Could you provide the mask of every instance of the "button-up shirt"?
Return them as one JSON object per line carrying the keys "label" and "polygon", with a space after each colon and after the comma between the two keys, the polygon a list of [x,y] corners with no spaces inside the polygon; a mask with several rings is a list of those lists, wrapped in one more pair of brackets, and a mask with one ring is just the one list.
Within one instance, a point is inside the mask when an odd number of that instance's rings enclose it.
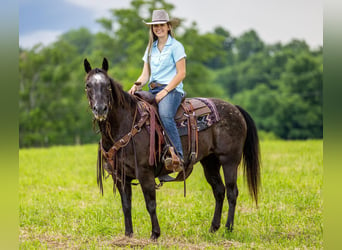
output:
{"label": "button-up shirt", "polygon": [[[150,66],[151,71],[150,78],[149,82],[155,82],[166,85],[174,78],[177,73],[176,66],[176,62],[185,57],[186,57],[185,51],[183,45],[173,37],[169,35],[166,43],[162,51],[159,51],[158,46],[158,40],[154,41],[151,51]],[[183,86],[183,82],[180,82],[175,89],[179,92],[184,93]],[[148,50],[147,48],[143,57],[144,62],[149,63],[148,56]]]}

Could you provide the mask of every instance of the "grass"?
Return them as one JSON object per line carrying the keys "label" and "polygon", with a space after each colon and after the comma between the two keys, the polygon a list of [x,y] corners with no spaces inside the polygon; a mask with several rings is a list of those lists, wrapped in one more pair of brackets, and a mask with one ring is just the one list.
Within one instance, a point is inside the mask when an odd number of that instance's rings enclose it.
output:
{"label": "grass", "polygon": [[96,182],[96,155],[97,145],[54,147],[43,149],[23,149],[19,151],[19,212],[20,230],[19,241],[20,249],[53,249],[57,248],[80,249],[142,248],[151,249],[224,249],[228,248],[249,249],[306,249],[323,249],[322,195],[323,165],[323,142],[319,140],[308,141],[261,141],[262,163],[262,186],[258,209],[248,195],[247,187],[241,171],[238,180],[239,194],[235,217],[235,227],[232,233],[227,232],[224,227],[227,218],[228,204],[224,204],[221,228],[214,234],[208,232],[214,210],[214,198],[210,187],[205,180],[201,166],[196,164],[194,171],[187,181],[187,197],[183,198],[183,182],[165,184],[157,193],[157,212],[161,229],[161,236],[157,242],[151,242],[149,238],[151,229],[150,219],[146,209],[140,186],[133,186],[132,210],[134,238],[124,237],[124,224],[119,192],[113,195],[111,178],[105,181],[103,198],[99,193]]}

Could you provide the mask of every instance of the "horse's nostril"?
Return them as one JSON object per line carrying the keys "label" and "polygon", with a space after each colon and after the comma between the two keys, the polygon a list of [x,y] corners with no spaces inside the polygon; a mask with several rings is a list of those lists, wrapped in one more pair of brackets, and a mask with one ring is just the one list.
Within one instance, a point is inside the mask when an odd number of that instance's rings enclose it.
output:
{"label": "horse's nostril", "polygon": [[94,105],[93,107],[93,111],[96,112],[96,113],[101,115],[106,113],[107,111],[108,113],[108,106],[106,105]]}

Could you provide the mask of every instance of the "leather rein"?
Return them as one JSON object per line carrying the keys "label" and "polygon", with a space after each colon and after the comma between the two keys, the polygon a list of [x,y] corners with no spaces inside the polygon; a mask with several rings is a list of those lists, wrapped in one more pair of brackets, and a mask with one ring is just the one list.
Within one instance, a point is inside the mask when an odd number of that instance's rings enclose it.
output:
{"label": "leather rein", "polygon": [[114,169],[114,161],[116,154],[117,151],[124,147],[130,142],[131,138],[141,131],[141,127],[143,126],[146,121],[148,117],[147,115],[141,117],[137,124],[134,124],[135,122],[136,117],[137,113],[137,108],[136,108],[133,120],[132,129],[125,135],[120,139],[114,143],[112,147],[107,151],[105,150],[103,146],[102,139],[100,140],[100,144],[102,155],[111,166],[113,171]]}
{"label": "leather rein", "polygon": [[[131,130],[125,135],[120,139],[114,143],[112,147],[107,151],[103,147],[102,139],[100,140],[99,145],[99,149],[103,158],[109,163],[112,169],[113,173],[115,169],[115,161],[116,153],[122,148],[128,145],[128,144],[136,134],[140,132],[143,126],[149,124],[150,126],[150,152],[149,163],[152,167],[156,161],[155,144],[155,131],[157,132],[159,139],[158,148],[159,146],[159,154],[161,154],[161,145],[162,141],[161,140],[162,136],[160,128],[156,128],[155,123],[156,111],[151,105],[141,99],[137,104],[134,116]],[[137,123],[135,123],[137,114],[138,112],[138,108],[141,116]],[[135,149],[133,154],[136,154]]]}

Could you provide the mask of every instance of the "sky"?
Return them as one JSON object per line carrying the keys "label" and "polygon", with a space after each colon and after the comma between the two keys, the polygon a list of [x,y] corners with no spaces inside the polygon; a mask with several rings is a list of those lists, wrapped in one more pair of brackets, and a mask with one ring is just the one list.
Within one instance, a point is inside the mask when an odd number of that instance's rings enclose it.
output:
{"label": "sky", "polygon": [[[261,39],[270,45],[279,42],[285,44],[294,39],[304,40],[312,49],[323,45],[323,0],[167,0],[167,2],[174,4],[175,8],[170,16],[185,19],[184,24],[188,27],[194,20],[201,33],[212,31],[216,26],[221,26],[230,32],[232,36],[236,37],[251,29],[255,30]],[[58,36],[70,30],[85,27],[95,33],[101,29],[100,25],[96,23],[96,19],[104,17],[110,17],[110,9],[130,8],[130,0],[56,0],[52,1],[42,0],[19,0],[19,45],[23,48],[29,48],[38,43],[46,45],[56,40]]]}

